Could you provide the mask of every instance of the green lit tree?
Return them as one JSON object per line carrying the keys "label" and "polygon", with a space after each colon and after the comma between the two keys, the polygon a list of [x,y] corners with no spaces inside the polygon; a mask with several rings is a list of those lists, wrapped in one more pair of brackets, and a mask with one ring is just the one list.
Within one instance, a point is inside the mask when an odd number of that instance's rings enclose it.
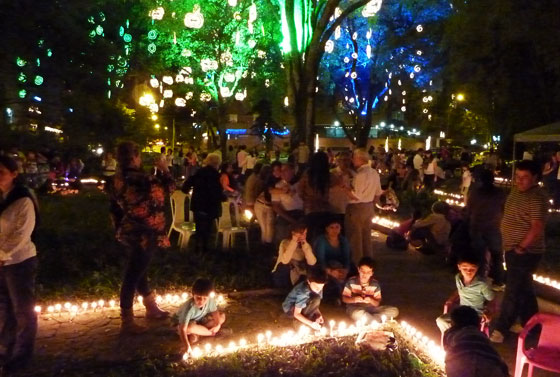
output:
{"label": "green lit tree", "polygon": [[284,37],[282,44],[288,80],[288,97],[295,123],[292,135],[292,143],[304,141],[311,146],[312,142],[312,131],[315,121],[315,101],[317,89],[320,62],[325,51],[325,45],[331,36],[348,16],[365,5],[375,8],[379,6],[382,0],[357,0],[353,1],[331,0],[279,0],[282,19],[282,33]]}
{"label": "green lit tree", "polygon": [[161,106],[189,106],[207,113],[206,121],[209,131],[219,136],[210,139],[219,139],[221,148],[225,149],[226,140],[225,127],[227,111],[235,107],[243,107],[236,104],[250,98],[253,87],[271,88],[277,84],[280,61],[279,37],[279,10],[270,0],[230,0],[226,2],[215,0],[202,1],[188,0],[167,3],[163,6],[152,2],[150,27],[141,47],[150,54],[154,72],[149,80],[149,93],[140,102],[156,113]]}

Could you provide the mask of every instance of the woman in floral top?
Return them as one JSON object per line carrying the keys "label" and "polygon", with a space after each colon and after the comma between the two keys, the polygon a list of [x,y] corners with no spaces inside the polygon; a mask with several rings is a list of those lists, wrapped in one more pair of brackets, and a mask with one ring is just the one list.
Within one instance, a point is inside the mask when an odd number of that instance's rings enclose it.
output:
{"label": "woman in floral top", "polygon": [[159,249],[169,247],[169,242],[165,230],[166,219],[164,213],[165,195],[174,190],[174,182],[165,162],[158,159],[155,162],[159,176],[145,174],[141,167],[141,158],[138,146],[131,142],[124,142],[119,145],[117,150],[118,170],[115,176],[111,193],[111,207],[116,230],[116,238],[127,250],[129,254],[129,260],[124,277],[120,295],[121,317],[122,321],[121,330],[127,333],[142,333],[146,328],[136,325],[133,319],[133,301],[135,292],[143,296],[143,302],[146,307],[146,319],[164,319],[170,314],[159,309],[148,283],[147,272],[153,253]]}

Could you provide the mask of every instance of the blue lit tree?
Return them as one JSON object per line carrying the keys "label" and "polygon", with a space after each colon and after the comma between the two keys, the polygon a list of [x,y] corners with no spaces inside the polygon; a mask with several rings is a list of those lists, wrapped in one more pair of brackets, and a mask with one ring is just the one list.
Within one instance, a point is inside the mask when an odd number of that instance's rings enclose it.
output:
{"label": "blue lit tree", "polygon": [[[365,146],[371,130],[374,115],[382,113],[400,113],[409,120],[432,119],[428,109],[432,98],[429,91],[439,71],[438,44],[441,22],[448,16],[450,9],[449,4],[442,0],[411,1],[387,0],[382,3],[378,1],[373,8],[364,7],[362,13],[356,13],[344,20],[325,46],[326,53],[322,61],[322,83],[327,92],[333,94],[336,102],[336,113],[349,139],[359,146]],[[423,116],[410,115],[411,103],[414,99],[421,104],[412,103],[412,107],[418,109]],[[351,119],[348,125],[345,119]]]}

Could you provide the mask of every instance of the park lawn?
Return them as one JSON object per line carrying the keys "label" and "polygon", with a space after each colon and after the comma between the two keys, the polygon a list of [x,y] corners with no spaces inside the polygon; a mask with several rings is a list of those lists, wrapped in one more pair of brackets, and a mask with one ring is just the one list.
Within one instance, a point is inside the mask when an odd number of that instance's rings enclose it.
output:
{"label": "park lawn", "polygon": [[[109,215],[109,203],[106,195],[96,190],[86,190],[74,195],[46,195],[39,198],[41,210],[41,222],[34,236],[39,258],[39,268],[37,280],[38,298],[41,301],[60,299],[115,296],[119,289],[126,260],[125,250],[114,240],[114,232]],[[206,254],[194,254],[191,247],[181,252],[176,245],[155,254],[150,268],[149,277],[154,288],[162,290],[180,286],[191,285],[197,277],[206,276],[212,278],[219,289],[236,290],[256,289],[269,286],[269,279],[276,250],[263,250],[256,242],[252,242],[250,252],[240,243],[243,248],[229,251],[212,251]],[[172,244],[176,244],[176,233],[172,238]]]}

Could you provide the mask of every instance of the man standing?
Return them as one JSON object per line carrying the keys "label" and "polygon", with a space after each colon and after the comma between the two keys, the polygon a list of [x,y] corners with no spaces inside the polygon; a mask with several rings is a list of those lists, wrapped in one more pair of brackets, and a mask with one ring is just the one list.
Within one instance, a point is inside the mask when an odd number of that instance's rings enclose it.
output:
{"label": "man standing", "polygon": [[363,256],[373,257],[371,234],[371,222],[374,215],[374,201],[381,196],[382,191],[378,172],[370,167],[369,160],[369,154],[364,149],[356,149],[353,154],[352,162],[357,171],[352,183],[352,187],[347,189],[347,194],[350,199],[346,209],[345,220],[345,231],[351,247],[353,262],[357,265]]}
{"label": "man standing", "polygon": [[547,209],[547,198],[536,182],[540,171],[538,164],[533,161],[525,160],[517,165],[515,175],[515,185],[506,200],[504,214],[501,224],[507,271],[506,287],[499,317],[490,338],[492,342],[500,343],[504,341],[504,336],[519,315],[522,327],[539,310],[533,286],[533,275],[545,250],[545,241],[544,234]]}
{"label": "man standing", "polygon": [[418,173],[419,178],[422,183],[423,181],[424,176],[423,167],[423,158],[422,156],[423,152],[423,148],[419,148],[413,159],[413,164],[414,168]]}
{"label": "man standing", "polygon": [[248,153],[246,150],[246,145],[241,145],[236,157],[237,159],[238,170],[239,169],[242,176],[244,176],[246,168],[247,162]]}

